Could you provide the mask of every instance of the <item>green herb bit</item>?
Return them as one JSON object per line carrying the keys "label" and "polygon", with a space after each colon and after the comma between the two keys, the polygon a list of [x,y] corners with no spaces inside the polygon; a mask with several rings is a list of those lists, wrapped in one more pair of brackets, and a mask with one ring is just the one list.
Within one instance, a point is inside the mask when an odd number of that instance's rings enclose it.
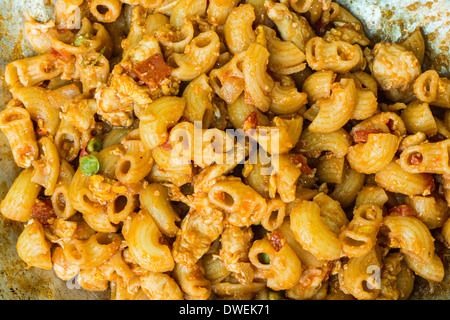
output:
{"label": "green herb bit", "polygon": [[86,148],[86,150],[88,153],[99,152],[102,148],[102,141],[99,137],[95,137],[90,140]]}
{"label": "green herb bit", "polygon": [[81,65],[84,67],[88,67],[95,66],[99,61],[104,54],[106,47],[104,47],[101,51],[98,57],[91,63],[86,63],[86,58],[83,58]]}
{"label": "green herb bit", "polygon": [[93,155],[88,155],[80,158],[80,169],[83,174],[90,176],[96,174],[100,169],[100,163],[97,157]]}
{"label": "green herb bit", "polygon": [[73,44],[74,46],[79,47],[83,46],[90,40],[91,40],[89,35],[83,34],[81,34],[77,36]]}

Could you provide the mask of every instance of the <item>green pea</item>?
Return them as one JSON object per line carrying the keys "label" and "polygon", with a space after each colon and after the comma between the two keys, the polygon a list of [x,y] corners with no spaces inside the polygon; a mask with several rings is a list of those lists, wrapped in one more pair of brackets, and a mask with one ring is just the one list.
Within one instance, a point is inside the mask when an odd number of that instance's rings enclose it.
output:
{"label": "green pea", "polygon": [[88,156],[81,157],[80,160],[80,169],[83,174],[90,176],[96,174],[100,169],[100,163],[97,157],[93,155],[86,155]]}
{"label": "green pea", "polygon": [[258,254],[258,258],[259,262],[261,262],[263,264],[270,264],[270,259],[269,254],[263,252]]}
{"label": "green pea", "polygon": [[87,153],[98,152],[102,149],[102,140],[98,137],[94,137],[96,138],[91,139],[88,144],[86,148]]}

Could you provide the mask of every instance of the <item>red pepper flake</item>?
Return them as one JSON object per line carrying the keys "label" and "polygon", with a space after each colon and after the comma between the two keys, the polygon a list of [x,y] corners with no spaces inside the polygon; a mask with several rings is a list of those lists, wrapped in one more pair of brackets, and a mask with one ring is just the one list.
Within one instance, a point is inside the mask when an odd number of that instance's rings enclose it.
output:
{"label": "red pepper flake", "polygon": [[284,244],[284,242],[282,238],[278,233],[274,232],[272,232],[269,236],[269,240],[276,251],[279,251],[282,247]]}
{"label": "red pepper flake", "polygon": [[361,130],[355,131],[353,135],[353,139],[355,142],[356,143],[366,143],[368,140],[368,135],[371,134],[375,134],[382,133],[378,130],[374,129],[368,129],[366,130]]}
{"label": "red pepper flake", "polygon": [[243,128],[244,132],[251,129],[255,129],[258,125],[257,111],[253,111],[243,122]]}
{"label": "red pepper flake", "polygon": [[148,85],[152,89],[158,88],[163,80],[168,77],[171,73],[171,69],[169,65],[165,62],[163,56],[159,54],[155,54],[148,59],[144,61],[137,63],[133,66],[133,71],[139,79]]}
{"label": "red pepper flake", "polygon": [[386,124],[389,129],[391,133],[394,133],[395,132],[394,128],[394,124],[395,124],[393,119],[389,119],[387,123],[388,124]]}
{"label": "red pepper flake", "polygon": [[292,155],[291,158],[292,163],[295,165],[301,164],[301,168],[300,169],[302,174],[309,174],[313,172],[313,170],[308,166],[306,157],[303,156],[303,155],[297,154],[299,155]]}
{"label": "red pepper flake", "polygon": [[84,145],[80,152],[79,156],[80,158],[90,154],[86,149],[87,145]]}
{"label": "red pepper flake", "polygon": [[394,216],[405,216],[403,217],[412,216],[417,216],[417,214],[415,210],[409,206],[407,205],[398,205],[400,206],[396,206],[388,210],[388,214]]}
{"label": "red pepper flake", "polygon": [[427,183],[426,184],[427,186],[424,192],[424,195],[426,195],[434,191],[435,189],[435,184],[434,179],[432,175],[428,173],[423,173],[421,174],[424,179]]}
{"label": "red pepper flake", "polygon": [[316,22],[313,27],[317,35],[323,35],[328,24],[320,20]]}
{"label": "red pepper flake", "polygon": [[38,137],[42,137],[47,136],[49,135],[49,131],[45,128],[44,127],[40,127],[36,129],[36,133]]}
{"label": "red pepper flake", "polygon": [[70,62],[72,57],[73,56],[69,53],[65,51],[57,51],[56,49],[52,48],[51,49],[51,54],[52,54],[57,58],[55,59],[61,60],[65,62]]}
{"label": "red pepper flake", "polygon": [[50,198],[47,198],[43,199],[36,199],[35,203],[32,205],[31,212],[31,216],[42,224],[45,225],[51,224],[56,217],[56,215],[53,208],[52,203]]}
{"label": "red pepper flake", "polygon": [[172,146],[170,141],[168,139],[164,144],[160,145],[162,146],[160,147],[166,151],[171,151],[173,148],[173,146]]}

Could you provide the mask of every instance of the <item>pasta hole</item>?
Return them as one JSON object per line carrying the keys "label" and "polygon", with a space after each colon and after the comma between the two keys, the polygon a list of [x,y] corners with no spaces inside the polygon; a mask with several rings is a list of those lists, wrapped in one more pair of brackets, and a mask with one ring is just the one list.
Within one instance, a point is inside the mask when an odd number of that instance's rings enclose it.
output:
{"label": "pasta hole", "polygon": [[[368,281],[364,280],[363,282],[362,280],[362,287],[365,292],[371,293],[375,291],[376,289],[376,285],[375,283],[371,283]],[[372,282],[374,282],[373,280]]]}
{"label": "pasta hole", "polygon": [[176,69],[180,67],[173,56],[174,55],[170,55],[167,59],[166,63],[173,69]]}
{"label": "pasta hole", "polygon": [[109,12],[109,8],[107,6],[101,5],[97,5],[96,9],[98,13],[102,14],[100,15],[105,15]]}
{"label": "pasta hole", "polygon": [[368,209],[366,210],[361,213],[361,217],[366,220],[371,220],[375,219],[377,215],[376,216],[376,212],[372,209]]}
{"label": "pasta hole", "polygon": [[63,212],[65,210],[66,204],[65,198],[63,193],[59,193],[56,197],[56,201],[55,202],[57,209],[61,212]]}
{"label": "pasta hole", "polygon": [[225,192],[221,192],[218,194],[218,198],[220,202],[224,205],[229,207],[233,206],[234,202],[234,199],[229,193]]}
{"label": "pasta hole", "polygon": [[128,201],[127,197],[121,195],[115,199],[114,204],[114,211],[117,212],[122,212],[125,208],[128,202]]}
{"label": "pasta hole", "polygon": [[96,203],[91,200],[88,196],[88,195],[85,194],[83,197],[83,202],[88,205],[91,206],[96,206]]}
{"label": "pasta hole", "polygon": [[80,252],[74,247],[69,249],[70,252],[69,253],[73,259],[77,260],[81,260],[82,258],[82,256]]}
{"label": "pasta hole", "polygon": [[[450,146],[448,147],[447,148],[447,156],[449,156],[450,154]],[[449,157],[447,165],[448,166],[450,167],[450,157]]]}
{"label": "pasta hole", "polygon": [[427,95],[429,95],[431,90],[431,79],[429,78],[428,77],[424,84],[424,90]]}
{"label": "pasta hole", "polygon": [[207,37],[198,37],[195,42],[195,46],[199,48],[204,48],[208,46],[211,42],[211,40]]}
{"label": "pasta hole", "polygon": [[202,120],[202,124],[203,128],[208,128],[211,122],[213,117],[213,113],[211,109],[206,109],[203,115]]}
{"label": "pasta hole", "polygon": [[113,238],[110,234],[104,233],[97,233],[97,235],[96,239],[98,243],[98,244],[103,245],[107,245],[112,243],[113,242]]}
{"label": "pasta hole", "polygon": [[120,162],[119,172],[125,175],[130,171],[131,167],[131,162],[127,160]]}
{"label": "pasta hole", "polygon": [[264,252],[257,254],[257,258],[260,263],[264,265],[269,265],[270,263],[270,258],[269,254],[268,254]]}
{"label": "pasta hole", "polygon": [[55,66],[52,62],[48,61],[44,61],[40,66],[39,70],[40,69],[44,74],[50,73],[55,70],[56,67]]}
{"label": "pasta hole", "polygon": [[22,119],[23,119],[22,115],[17,113],[11,113],[4,117],[2,122],[7,123],[8,123],[21,120]]}
{"label": "pasta hole", "polygon": [[242,74],[244,69],[243,66],[243,60],[239,60],[236,64],[236,67]]}
{"label": "pasta hole", "polygon": [[214,86],[218,88],[220,90],[222,87],[222,83],[220,79],[218,78],[220,77],[215,76],[211,76],[210,78],[211,84],[214,88]]}
{"label": "pasta hole", "polygon": [[276,221],[278,217],[279,213],[279,210],[275,210],[273,211],[272,211],[269,218],[269,222],[274,221]]}
{"label": "pasta hole", "polygon": [[364,245],[366,243],[363,241],[358,240],[348,237],[346,237],[343,242],[347,245],[351,247],[360,247]]}
{"label": "pasta hole", "polygon": [[423,155],[421,153],[417,152],[414,152],[410,154],[408,158],[408,164],[413,166],[418,165],[423,162]]}

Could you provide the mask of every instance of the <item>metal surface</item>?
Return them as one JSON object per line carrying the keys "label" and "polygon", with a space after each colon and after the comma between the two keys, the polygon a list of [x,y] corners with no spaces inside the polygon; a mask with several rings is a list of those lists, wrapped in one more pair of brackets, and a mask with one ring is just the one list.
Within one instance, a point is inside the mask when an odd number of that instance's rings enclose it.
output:
{"label": "metal surface", "polygon": [[[404,38],[417,27],[421,27],[425,36],[427,48],[426,68],[432,67],[444,76],[450,76],[450,55],[448,45],[450,41],[450,0],[417,1],[409,0],[340,0],[336,1],[347,8],[364,23],[368,35],[374,42],[384,40],[394,42]],[[52,270],[48,271],[32,268],[28,270],[24,270],[24,264],[17,255],[15,245],[18,236],[22,229],[22,224],[13,223],[4,219],[0,216],[0,299],[103,299],[108,297],[104,294],[90,292],[80,289],[72,282],[65,282],[57,278]],[[52,7],[44,4],[45,0],[0,0],[0,109],[11,98],[5,85],[3,74],[5,66],[8,62],[34,54],[23,34],[23,11],[28,11],[38,21],[45,22],[52,17]],[[4,196],[19,171],[15,165],[5,137],[0,132],[0,200]],[[442,284],[430,284],[422,279],[417,279],[416,288],[411,299],[450,299],[450,281],[448,271]],[[444,257],[445,268],[450,271],[450,260]]]}

